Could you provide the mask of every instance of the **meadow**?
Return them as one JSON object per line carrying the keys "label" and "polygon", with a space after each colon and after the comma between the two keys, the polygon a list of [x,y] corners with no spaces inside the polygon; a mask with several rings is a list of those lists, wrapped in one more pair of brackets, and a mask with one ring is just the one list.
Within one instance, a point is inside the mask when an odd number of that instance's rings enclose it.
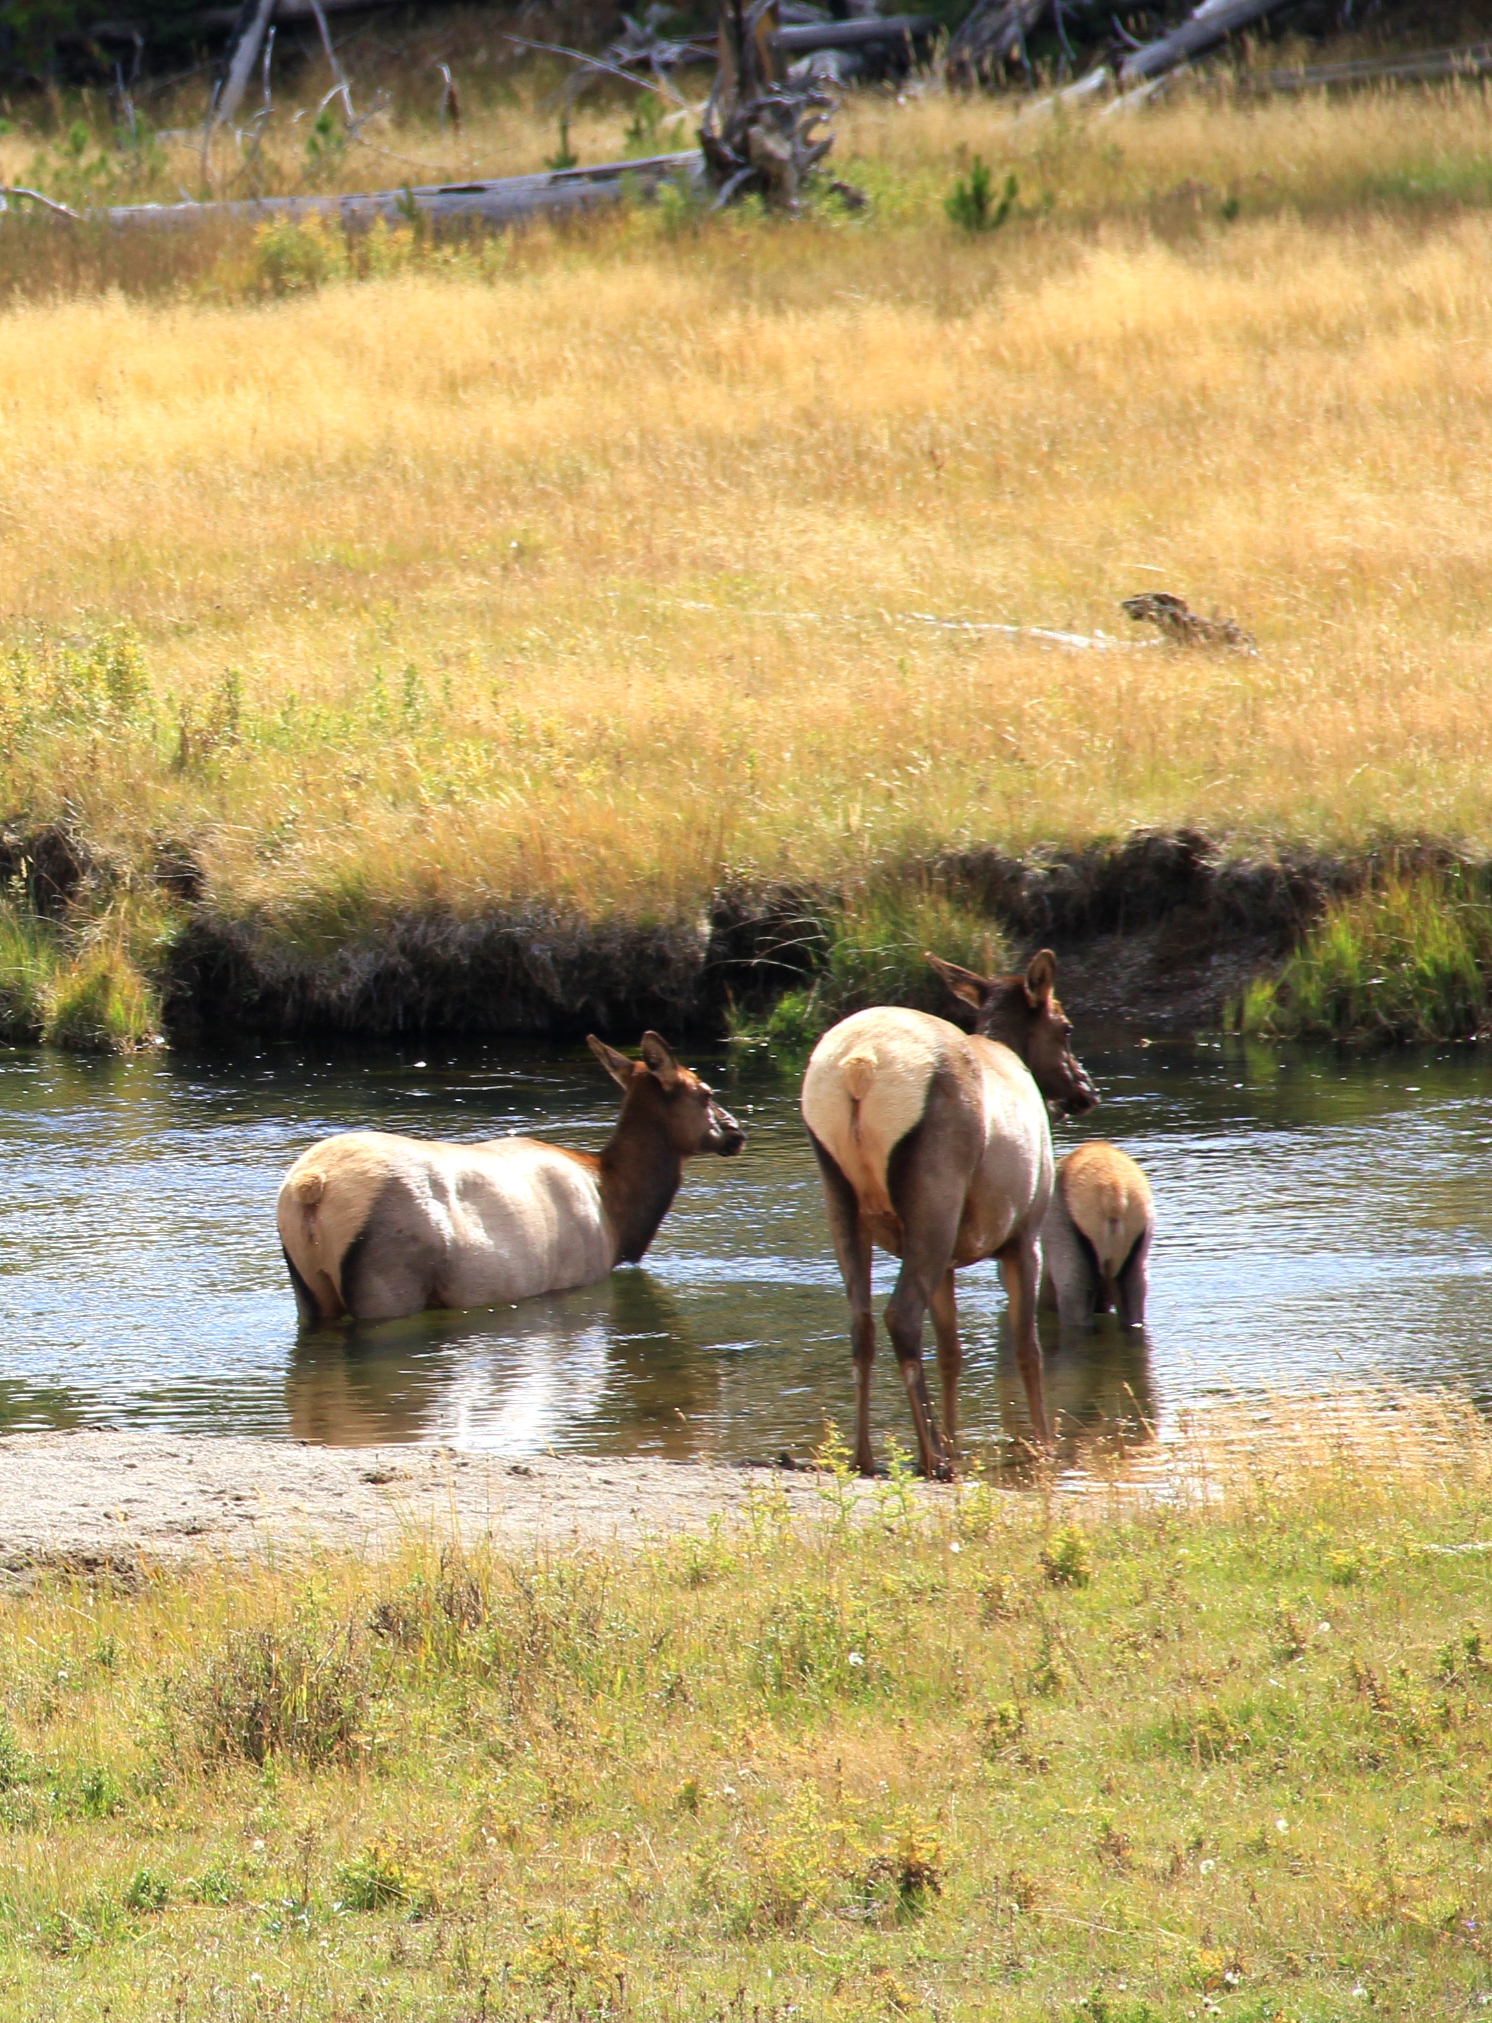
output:
{"label": "meadow", "polygon": [[821,1456],[819,1514],[794,1522],[768,1486],[742,1522],[623,1551],[526,1556],[414,1535],[392,1560],[275,1555],[88,1577],[54,1570],[0,1599],[0,2014],[21,2018],[519,2017],[1000,2018],[1125,2023],[1217,2015],[1248,2023],[1477,2014],[1492,1991],[1486,1932],[1492,1691],[1485,1576],[1492,1451],[1482,1420],[1453,1400],[1361,1394],[1229,1410],[1196,1425],[1146,1487],[1091,1485],[1087,1496],[918,1488],[901,1473],[857,1494],[832,1437]]}
{"label": "meadow", "polygon": [[[834,164],[871,199],[862,213],[827,201],[799,220],[700,212],[680,190],[613,216],[476,243],[277,226],[244,237],[117,234],[8,216],[0,221],[0,804],[17,829],[57,821],[87,841],[95,868],[49,959],[147,971],[181,911],[153,867],[189,853],[208,909],[281,946],[342,947],[422,910],[460,919],[538,906],[587,920],[687,921],[732,881],[807,880],[851,895],[973,843],[1018,850],[1189,822],[1237,847],[1362,849],[1431,834],[1475,856],[1492,846],[1487,660],[1492,104],[1475,88],[1251,107],[1192,97],[1125,119],[1012,120],[1009,106],[915,91],[846,102]],[[72,199],[348,187],[538,167],[556,148],[554,120],[524,89],[475,90],[459,138],[404,103],[350,139],[317,141],[312,78],[252,143],[220,142],[203,183],[195,143],[124,142],[83,120],[0,136],[0,173]],[[1257,656],[1146,647],[1118,600],[1151,588],[1239,618],[1259,640]],[[624,103],[580,102],[568,145],[588,162],[681,138]],[[998,231],[963,230],[945,205],[978,156],[1017,198]],[[1088,652],[978,628],[1006,623],[1112,636],[1124,650]]]}

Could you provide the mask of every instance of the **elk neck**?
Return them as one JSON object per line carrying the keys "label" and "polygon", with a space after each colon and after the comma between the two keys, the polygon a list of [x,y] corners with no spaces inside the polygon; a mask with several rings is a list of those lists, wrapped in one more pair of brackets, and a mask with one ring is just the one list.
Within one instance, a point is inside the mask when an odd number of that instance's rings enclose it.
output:
{"label": "elk neck", "polygon": [[682,1178],[683,1159],[671,1140],[661,1092],[655,1095],[644,1087],[636,1087],[627,1094],[617,1126],[598,1158],[602,1208],[617,1245],[618,1261],[637,1262],[645,1255],[673,1201]]}

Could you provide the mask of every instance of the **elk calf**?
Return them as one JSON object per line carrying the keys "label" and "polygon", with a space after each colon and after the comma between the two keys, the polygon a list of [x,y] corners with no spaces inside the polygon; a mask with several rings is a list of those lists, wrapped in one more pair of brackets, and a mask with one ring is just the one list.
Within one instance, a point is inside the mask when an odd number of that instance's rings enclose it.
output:
{"label": "elk calf", "polygon": [[1042,1229],[1043,1268],[1040,1304],[1058,1311],[1062,1327],[1089,1327],[1096,1313],[1114,1311],[1125,1328],[1143,1327],[1148,1283],[1148,1257],[1154,1230],[1153,1198],[1145,1174],[1132,1158],[1105,1141],[1093,1140],[1074,1148],[1058,1162],[1052,1196]]}

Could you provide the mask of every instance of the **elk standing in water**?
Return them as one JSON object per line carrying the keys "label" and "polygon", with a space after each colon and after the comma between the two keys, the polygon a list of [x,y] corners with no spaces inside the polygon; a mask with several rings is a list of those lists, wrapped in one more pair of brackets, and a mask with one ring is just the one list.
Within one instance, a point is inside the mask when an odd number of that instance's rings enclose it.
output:
{"label": "elk standing in water", "polygon": [[1052,1198],[1042,1230],[1043,1263],[1041,1305],[1057,1309],[1062,1327],[1088,1327],[1097,1312],[1116,1311],[1122,1327],[1143,1328],[1148,1284],[1148,1255],[1154,1231],[1153,1199],[1145,1174],[1133,1159],[1106,1141],[1092,1140],[1071,1150],[1057,1164]]}
{"label": "elk standing in water", "polygon": [[[868,1402],[877,1335],[870,1301],[872,1249],[878,1246],[903,1260],[885,1317],[911,1407],[924,1473],[945,1479],[953,1473],[961,1353],[953,1276],[955,1269],[995,1256],[1000,1263],[1035,1438],[1049,1445],[1036,1321],[1041,1229],[1053,1186],[1053,1161],[1047,1106],[1077,1115],[1094,1107],[1098,1097],[1070,1047],[1070,1026],[1054,994],[1055,957],[1042,950],[1024,974],[991,980],[930,957],[949,989],[977,1012],[974,1035],[924,1013],[887,1006],[858,1013],[831,1029],[813,1051],[800,1102],[823,1181],[829,1223],[850,1306],[857,1391],[855,1462],[862,1474],[874,1473]],[[943,1391],[944,1429],[940,1431],[928,1394],[922,1359],[923,1320],[931,1308]]]}
{"label": "elk standing in water", "polygon": [[592,1036],[588,1044],[625,1095],[617,1126],[600,1154],[581,1153],[522,1136],[464,1145],[422,1141],[370,1130],[325,1139],[296,1160],[279,1190],[278,1226],[302,1321],[391,1319],[430,1309],[490,1307],[603,1279],[617,1263],[641,1260],[675,1197],[685,1159],[700,1151],[732,1156],[745,1144],[742,1130],[699,1077],[677,1063],[660,1036],[647,1032],[636,1063]]}

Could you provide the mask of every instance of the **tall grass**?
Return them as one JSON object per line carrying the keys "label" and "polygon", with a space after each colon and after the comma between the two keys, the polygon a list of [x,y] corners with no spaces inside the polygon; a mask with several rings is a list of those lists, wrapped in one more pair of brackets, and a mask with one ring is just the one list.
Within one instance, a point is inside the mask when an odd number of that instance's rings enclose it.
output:
{"label": "tall grass", "polygon": [[517,1554],[412,1539],[388,1562],[342,1555],[154,1568],[130,1585],[53,1573],[0,1598],[0,1926],[9,2013],[56,2017],[381,2016],[438,2019],[712,2015],[971,2018],[1158,2019],[1217,2010],[1243,2018],[1471,2014],[1490,1981],[1482,1936],[1492,1692],[1483,1567],[1492,1503],[1492,1449],[1478,1416],[1460,1400],[1290,1399],[1198,1427],[1164,1494],[1058,1501],[983,1487],[925,1496],[902,1481],[859,1492],[826,1470],[819,1511],[791,1520],[780,1496],[759,1493],[744,1520],[643,1550]]}
{"label": "tall grass", "polygon": [[[1492,226],[1475,172],[1492,140],[1488,101],[1469,89],[1250,111],[1179,103],[1140,120],[1009,125],[990,104],[853,102],[842,117],[841,170],[872,192],[870,213],[777,222],[646,210],[444,251],[388,234],[377,262],[322,235],[325,273],[298,242],[181,242],[174,281],[139,236],[149,288],[81,248],[60,294],[2,220],[19,290],[0,319],[0,613],[3,806],[37,820],[66,809],[103,853],[144,870],[163,840],[187,841],[204,864],[211,903],[280,935],[364,932],[391,910],[538,903],[606,915],[691,918],[721,881],[750,875],[860,886],[964,843],[1079,840],[1144,824],[1345,845],[1407,832],[1492,844],[1484,524],[1467,508],[1492,445]],[[1068,652],[959,625],[1001,621],[1126,632],[1118,599],[1162,587],[1243,618],[1262,641],[1258,658]],[[963,233],[942,206],[975,149],[1021,192],[999,233]],[[530,112],[492,101],[460,143],[478,165],[526,167],[545,142]],[[67,671],[127,627],[142,689],[122,705]],[[599,103],[571,128],[582,158],[616,150],[630,108]],[[9,135],[5,173],[26,170],[36,138]],[[415,125],[378,143],[418,156]]]}
{"label": "tall grass", "polygon": [[1256,980],[1241,1003],[1239,1021],[1244,1031],[1340,1037],[1369,1035],[1397,1041],[1468,1038],[1486,1034],[1492,1000],[1492,903],[1483,881],[1456,870],[1390,878],[1386,883],[1333,903],[1277,978]]}

